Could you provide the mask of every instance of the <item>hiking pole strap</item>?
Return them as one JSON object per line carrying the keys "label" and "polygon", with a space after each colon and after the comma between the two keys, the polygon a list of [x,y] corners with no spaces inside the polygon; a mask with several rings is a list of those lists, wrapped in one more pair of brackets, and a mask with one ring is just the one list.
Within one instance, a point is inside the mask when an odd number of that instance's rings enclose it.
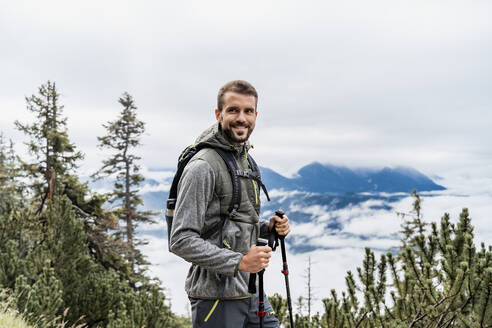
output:
{"label": "hiking pole strap", "polygon": [[270,233],[268,237],[268,245],[271,249],[272,247],[272,251],[275,251],[279,244],[279,240],[277,232],[276,233],[275,222]]}
{"label": "hiking pole strap", "polygon": [[[279,245],[279,239],[283,239],[286,237],[284,236],[279,235],[276,229],[276,222],[274,222],[272,229],[270,232],[268,241],[268,245],[272,248],[272,251],[276,251],[276,250]],[[284,213],[282,210],[276,210],[275,215],[281,218],[283,217]]]}
{"label": "hiking pole strap", "polygon": [[249,279],[248,290],[249,293],[254,294],[256,293],[256,278],[257,274],[255,273],[250,273]]}
{"label": "hiking pole strap", "polygon": [[[286,264],[286,259],[285,242],[284,244],[285,236],[283,235],[279,235],[275,229],[274,231],[275,237],[277,240],[277,245],[278,243],[278,239],[280,239],[281,243],[282,259],[283,263]],[[285,213],[281,210],[277,210],[274,214],[282,219]],[[285,265],[284,266],[284,270],[288,270],[287,271],[289,270],[285,268]]]}

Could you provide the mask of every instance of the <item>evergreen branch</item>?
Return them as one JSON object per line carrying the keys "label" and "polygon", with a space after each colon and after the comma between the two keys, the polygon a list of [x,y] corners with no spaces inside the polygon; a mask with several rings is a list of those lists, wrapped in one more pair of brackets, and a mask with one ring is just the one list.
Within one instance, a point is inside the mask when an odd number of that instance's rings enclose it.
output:
{"label": "evergreen branch", "polygon": [[411,266],[412,269],[417,279],[417,280],[422,288],[423,291],[426,296],[427,297],[431,296],[433,302],[434,301],[435,302],[434,296],[429,292],[424,284],[421,279],[420,275],[417,270],[415,264],[413,257],[411,253],[407,251],[407,258],[409,259]]}
{"label": "evergreen branch", "polygon": [[396,319],[389,308],[387,306],[385,302],[383,302],[383,304],[385,308],[387,314],[389,314],[389,315],[393,321],[394,320]]}
{"label": "evergreen branch", "polygon": [[485,299],[485,303],[481,314],[480,327],[483,328],[484,328],[483,324],[485,319],[485,316],[488,304],[491,298],[491,287],[490,282],[487,287],[487,293]]}
{"label": "evergreen branch", "polygon": [[420,314],[420,309],[419,311],[415,316],[413,320],[409,326],[409,328],[415,327],[414,326],[415,324],[425,318],[427,315],[426,313]]}
{"label": "evergreen branch", "polygon": [[40,205],[37,211],[36,210],[36,215],[39,215],[42,211],[43,208],[49,192],[48,188],[45,192]]}
{"label": "evergreen branch", "polygon": [[363,313],[361,317],[358,321],[355,327],[356,328],[357,328],[361,325],[363,321],[366,317],[368,313],[367,311]]}
{"label": "evergreen branch", "polygon": [[85,217],[88,218],[94,217],[92,215],[84,211],[79,207],[72,203],[72,208],[76,210]]}

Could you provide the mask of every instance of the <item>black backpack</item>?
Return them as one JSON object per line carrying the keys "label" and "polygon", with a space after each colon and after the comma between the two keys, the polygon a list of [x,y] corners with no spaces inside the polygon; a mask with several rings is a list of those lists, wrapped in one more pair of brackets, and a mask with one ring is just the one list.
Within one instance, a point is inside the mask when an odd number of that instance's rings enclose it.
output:
{"label": "black backpack", "polygon": [[[201,144],[193,145],[186,148],[181,154],[178,160],[177,170],[173,179],[166,205],[166,211],[165,215],[168,229],[168,246],[170,243],[170,236],[177,197],[177,187],[185,167],[194,155],[204,148],[211,148],[215,150],[224,161],[230,174],[233,188],[233,192],[230,204],[228,210],[228,219],[233,218],[236,214],[240,206],[241,200],[241,190],[239,178],[246,178],[255,180],[264,192],[268,200],[270,200],[267,190],[261,179],[261,175],[258,166],[252,157],[248,154],[248,161],[252,172],[239,170],[233,152],[224,150],[224,149],[207,144]],[[221,218],[221,220],[200,235],[203,239],[207,239],[211,237],[215,231],[222,228],[226,219]]]}

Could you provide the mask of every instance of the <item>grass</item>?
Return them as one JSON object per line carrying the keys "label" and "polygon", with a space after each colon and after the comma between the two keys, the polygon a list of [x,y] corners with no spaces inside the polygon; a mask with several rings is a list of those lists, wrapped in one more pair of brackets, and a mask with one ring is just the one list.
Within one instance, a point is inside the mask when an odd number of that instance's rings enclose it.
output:
{"label": "grass", "polygon": [[0,314],[0,328],[34,328],[26,323],[18,314],[10,312],[3,312],[1,313]]}
{"label": "grass", "polygon": [[[22,313],[14,309],[13,304],[15,304],[13,295],[8,293],[8,290],[0,290],[0,328],[44,328],[48,327],[55,328],[86,328],[86,325],[82,324],[69,326],[64,320],[67,314],[68,309],[65,310],[64,314],[49,321],[42,315],[38,316],[34,319],[33,314],[32,314],[26,312]],[[30,318],[33,323],[29,324],[26,318]]]}
{"label": "grass", "polygon": [[0,328],[35,328],[27,323],[18,312],[14,310],[9,307],[9,300],[4,301],[0,301]]}

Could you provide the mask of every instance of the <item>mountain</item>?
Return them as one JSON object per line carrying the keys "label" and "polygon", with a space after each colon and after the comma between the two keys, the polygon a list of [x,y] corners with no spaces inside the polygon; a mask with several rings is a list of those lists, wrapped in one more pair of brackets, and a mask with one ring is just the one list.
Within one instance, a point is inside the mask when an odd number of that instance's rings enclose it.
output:
{"label": "mountain", "polygon": [[[445,190],[443,186],[439,185],[423,174],[412,168],[403,167],[375,169],[368,169],[364,168],[352,169],[342,166],[337,166],[315,162],[302,167],[292,178],[288,178],[268,168],[260,167],[262,179],[268,190],[297,191],[305,193],[313,193],[317,195],[314,199],[326,205],[328,195],[340,197],[344,195],[367,193],[374,195],[382,193],[403,193],[407,194],[416,188],[419,192]],[[145,207],[152,210],[163,210],[173,176],[172,171],[163,169],[160,173],[167,173],[158,178],[148,176],[141,187],[141,191],[144,201]],[[112,190],[113,186],[111,180],[106,179],[91,183],[91,187],[97,190],[106,191]],[[150,172],[155,175],[155,171]]]}
{"label": "mountain", "polygon": [[427,191],[444,190],[444,187],[435,183],[428,177],[414,169],[404,167],[390,168],[386,167],[378,170],[370,169],[352,169],[342,166],[326,165],[315,162],[301,168],[297,173],[294,178],[287,178],[267,168],[261,168],[263,181],[269,189],[298,190],[320,193],[360,193],[364,192],[375,193],[385,192],[388,193],[403,192],[408,193],[415,189],[419,191]]}
{"label": "mountain", "polygon": [[[392,210],[396,202],[407,196],[414,189],[421,191],[430,191],[445,190],[443,186],[437,184],[428,177],[414,169],[402,167],[375,169],[360,168],[356,169],[314,162],[301,168],[292,178],[285,177],[271,169],[260,167],[263,181],[267,187],[271,198],[270,203],[262,196],[262,217],[266,219],[273,214],[276,209],[284,209],[298,229],[307,229],[305,234],[293,234],[288,241],[292,252],[304,252],[315,249],[336,247],[332,245],[319,245],[325,237],[332,241],[338,238],[348,238],[365,244],[370,235],[348,233],[343,228],[353,220],[362,217],[370,218],[372,213],[382,213]],[[163,213],[173,175],[172,170],[151,170],[146,175],[146,179],[140,188],[145,208]],[[166,226],[158,226],[143,226],[139,228],[139,233],[155,236],[159,238],[167,238]],[[111,179],[91,183],[92,187],[101,191],[108,191],[113,188]],[[164,214],[159,217],[164,222]]]}

